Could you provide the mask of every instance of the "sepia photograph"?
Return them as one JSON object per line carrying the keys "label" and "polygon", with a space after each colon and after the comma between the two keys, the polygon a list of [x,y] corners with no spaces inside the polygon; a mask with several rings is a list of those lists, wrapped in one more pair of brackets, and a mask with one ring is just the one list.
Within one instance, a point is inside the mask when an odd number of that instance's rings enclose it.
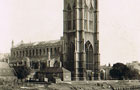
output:
{"label": "sepia photograph", "polygon": [[140,0],[0,0],[0,90],[140,90],[140,38]]}

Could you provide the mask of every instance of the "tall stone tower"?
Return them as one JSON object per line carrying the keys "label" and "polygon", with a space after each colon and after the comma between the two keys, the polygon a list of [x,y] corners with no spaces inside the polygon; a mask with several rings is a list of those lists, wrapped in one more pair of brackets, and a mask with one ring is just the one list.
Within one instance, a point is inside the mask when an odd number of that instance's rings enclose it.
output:
{"label": "tall stone tower", "polygon": [[63,54],[63,66],[72,72],[72,79],[75,80],[92,80],[93,78],[96,80],[100,79],[99,78],[99,67],[100,63],[99,56],[99,42],[98,33],[99,35],[98,28],[98,0],[64,0],[64,11],[63,9],[64,15],[64,29],[63,33],[64,37]]}

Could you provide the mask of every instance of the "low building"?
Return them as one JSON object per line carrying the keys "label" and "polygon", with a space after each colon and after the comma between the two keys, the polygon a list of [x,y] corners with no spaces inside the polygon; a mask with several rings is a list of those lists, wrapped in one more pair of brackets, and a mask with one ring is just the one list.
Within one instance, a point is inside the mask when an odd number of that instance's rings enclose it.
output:
{"label": "low building", "polygon": [[110,63],[108,66],[104,65],[105,66],[101,66],[100,73],[101,80],[110,80],[111,79],[110,75],[110,71],[112,67],[111,67]]}
{"label": "low building", "polygon": [[[71,81],[71,72],[68,70],[62,67],[48,67],[44,69],[37,72],[36,71],[36,76],[40,81],[44,81],[45,77],[46,79],[47,77],[49,82],[53,82],[59,80],[64,81]],[[58,80],[54,80],[55,79],[56,79]]]}
{"label": "low building", "polygon": [[12,81],[12,82],[17,80],[17,77],[15,76],[15,72],[13,68],[10,67],[8,63],[4,62],[0,62],[0,80],[5,81],[9,81],[7,82],[11,81]]}

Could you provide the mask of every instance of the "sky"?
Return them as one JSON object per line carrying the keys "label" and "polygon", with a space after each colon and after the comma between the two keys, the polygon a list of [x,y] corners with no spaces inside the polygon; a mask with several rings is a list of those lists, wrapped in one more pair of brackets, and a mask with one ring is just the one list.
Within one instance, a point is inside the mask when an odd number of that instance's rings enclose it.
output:
{"label": "sky", "polygon": [[[17,44],[23,40],[25,43],[39,41],[47,41],[51,40],[60,39],[61,36],[63,36],[63,0],[0,0],[0,42],[1,40],[0,47],[0,53],[5,53],[9,52],[10,54],[11,43],[13,39],[16,45]],[[140,0],[99,0],[99,27],[100,49],[100,54],[101,64],[106,64],[110,63],[112,64],[118,62],[126,63],[127,62],[136,61],[140,61],[140,39],[139,41],[140,35]]]}

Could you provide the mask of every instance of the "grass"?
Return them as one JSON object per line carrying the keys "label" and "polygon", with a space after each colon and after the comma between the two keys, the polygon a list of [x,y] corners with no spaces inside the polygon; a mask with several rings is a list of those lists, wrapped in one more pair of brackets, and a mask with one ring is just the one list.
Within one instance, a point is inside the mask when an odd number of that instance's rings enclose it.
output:
{"label": "grass", "polygon": [[[140,82],[138,81],[131,81],[133,82],[125,81],[113,81],[109,80],[111,81],[97,81],[81,82],[72,82],[71,84],[69,83],[62,83],[52,84],[54,83],[50,84],[40,83],[41,84],[37,83],[25,83],[19,84],[5,83],[2,85],[0,85],[0,90],[112,90],[112,88],[122,88],[135,87],[139,86],[139,88],[140,88]],[[138,89],[136,90],[140,90]]]}

